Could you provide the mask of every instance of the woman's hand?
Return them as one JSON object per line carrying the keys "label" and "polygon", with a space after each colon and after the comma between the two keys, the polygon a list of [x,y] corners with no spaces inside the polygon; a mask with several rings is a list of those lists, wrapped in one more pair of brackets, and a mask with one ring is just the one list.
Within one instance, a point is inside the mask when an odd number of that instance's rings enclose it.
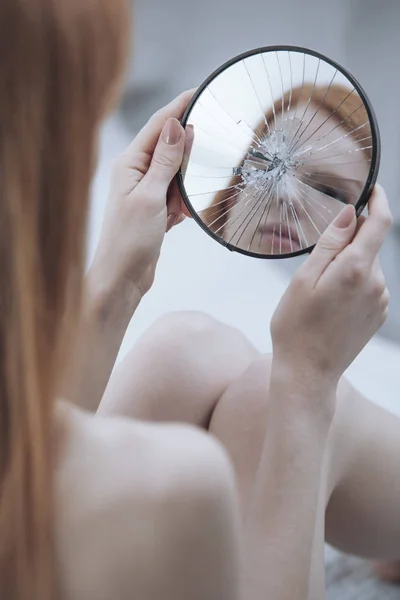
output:
{"label": "woman's hand", "polygon": [[379,262],[378,253],[392,223],[392,218],[386,196],[382,188],[377,185],[369,204],[369,217],[360,218],[357,225],[354,207],[346,206],[332,224],[327,228],[313,252],[294,277],[274,315],[271,325],[275,365],[283,367],[286,372],[320,377],[336,385],[342,375],[374,334],[378,331],[387,318],[389,295]]}
{"label": "woman's hand", "polygon": [[89,278],[96,289],[106,291],[107,295],[118,294],[134,295],[140,298],[150,289],[154,279],[155,270],[165,233],[175,225],[183,220],[182,201],[174,178],[184,158],[186,134],[179,122],[193,94],[193,90],[184,93],[154,115],[123,154],[116,160],[112,180],[111,191],[105,214],[100,240]]}

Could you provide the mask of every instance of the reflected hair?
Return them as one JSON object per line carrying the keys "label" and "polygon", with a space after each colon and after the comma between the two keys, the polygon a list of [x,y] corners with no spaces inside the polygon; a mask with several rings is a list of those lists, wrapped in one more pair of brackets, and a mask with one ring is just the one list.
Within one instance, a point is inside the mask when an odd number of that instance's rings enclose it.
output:
{"label": "reflected hair", "polygon": [[[291,92],[286,92],[283,98],[279,98],[266,114],[267,127],[264,119],[256,126],[254,139],[263,138],[268,134],[268,126],[273,127],[276,116],[282,115],[282,106],[287,112],[289,107],[296,112],[299,118],[303,119],[304,109],[298,107],[304,104],[308,105],[306,115],[310,110],[310,118],[321,108],[332,114],[332,118],[336,121],[336,125],[341,124],[352,134],[356,142],[358,137],[353,132],[369,121],[368,115],[360,96],[340,84],[332,85],[328,88],[321,86],[314,86],[309,84],[294,88]],[[210,207],[204,211],[204,221],[212,231],[222,237],[225,225],[231,210],[236,205],[236,199],[232,188],[241,184],[242,180],[240,176],[233,176],[230,181],[228,187],[218,192],[215,196]],[[371,160],[372,154],[371,148],[363,148],[363,152],[366,160]],[[241,162],[245,161],[245,154]]]}
{"label": "reflected hair", "polygon": [[129,12],[125,0],[2,0],[0,4],[1,47],[0,52],[0,421],[0,589],[3,600],[54,600],[59,597],[53,547],[53,498],[52,471],[57,458],[52,444],[59,441],[53,423],[54,401],[72,340],[72,335],[80,304],[89,191],[96,155],[98,125],[117,97],[128,52],[129,30]]}

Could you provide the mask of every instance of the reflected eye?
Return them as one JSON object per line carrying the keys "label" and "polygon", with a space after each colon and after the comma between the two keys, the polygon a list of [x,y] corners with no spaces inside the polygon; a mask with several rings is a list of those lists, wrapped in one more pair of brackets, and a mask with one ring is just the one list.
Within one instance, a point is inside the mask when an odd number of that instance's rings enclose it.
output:
{"label": "reflected eye", "polygon": [[325,195],[329,196],[345,204],[349,204],[350,202],[348,197],[346,193],[342,190],[336,189],[332,186],[317,183],[314,187],[319,191]]}
{"label": "reflected eye", "polygon": [[300,176],[301,180],[304,184],[326,196],[334,199],[344,204],[351,204],[352,202],[351,198],[354,194],[349,188],[349,184],[350,180],[341,177],[337,175],[332,175],[328,173],[312,172],[308,172]]}

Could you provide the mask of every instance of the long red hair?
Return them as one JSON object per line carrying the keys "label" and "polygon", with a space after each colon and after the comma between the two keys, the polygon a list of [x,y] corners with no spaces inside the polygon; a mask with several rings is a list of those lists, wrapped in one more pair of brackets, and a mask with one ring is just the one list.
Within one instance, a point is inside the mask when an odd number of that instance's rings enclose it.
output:
{"label": "long red hair", "polygon": [[129,15],[125,0],[2,0],[0,4],[0,384],[0,596],[6,600],[53,600],[58,597],[54,564],[52,525],[52,443],[54,399],[79,305],[83,269],[89,190],[96,155],[95,146],[100,122],[115,96],[120,82],[127,51]]}

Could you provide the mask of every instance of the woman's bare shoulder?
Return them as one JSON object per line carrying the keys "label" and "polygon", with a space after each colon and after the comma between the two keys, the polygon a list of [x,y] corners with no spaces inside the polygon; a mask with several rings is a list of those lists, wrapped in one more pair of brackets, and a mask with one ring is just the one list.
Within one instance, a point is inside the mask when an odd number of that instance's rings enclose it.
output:
{"label": "woman's bare shoulder", "polygon": [[68,433],[63,456],[56,478],[56,533],[63,581],[68,600],[120,598],[153,598],[165,597],[165,588],[174,584],[177,574],[172,567],[183,562],[188,546],[196,536],[201,537],[201,528],[207,527],[213,512],[235,510],[233,476],[229,462],[219,444],[206,434],[193,428],[181,425],[158,425],[127,420],[98,417],[71,408],[68,412]]}

